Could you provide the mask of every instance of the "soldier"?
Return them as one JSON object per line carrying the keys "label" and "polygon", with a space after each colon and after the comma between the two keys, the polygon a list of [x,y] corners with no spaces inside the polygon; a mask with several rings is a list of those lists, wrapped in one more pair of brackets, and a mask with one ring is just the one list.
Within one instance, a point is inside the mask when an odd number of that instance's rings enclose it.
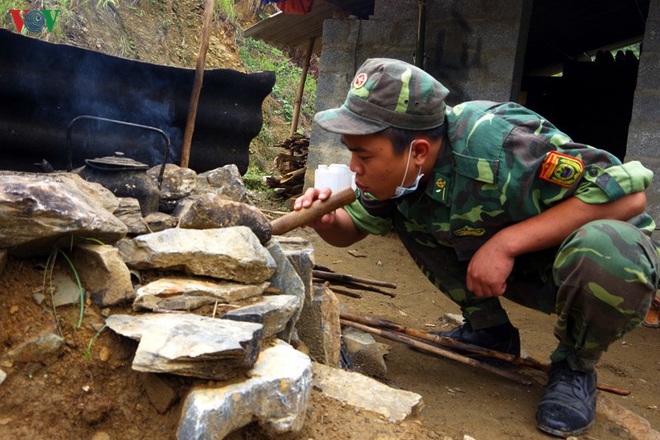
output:
{"label": "soldier", "polygon": [[[596,398],[596,363],[610,344],[643,322],[658,285],[658,250],[650,236],[656,225],[646,213],[645,189],[651,184],[652,172],[635,161],[623,164],[610,153],[574,141],[536,113],[517,104],[480,101],[467,102],[451,107],[444,104],[448,90],[430,75],[412,65],[394,59],[369,59],[359,68],[343,106],[317,113],[315,120],[324,130],[341,134],[341,141],[351,153],[350,169],[356,174],[356,201],[310,224],[323,239],[334,246],[348,246],[370,234],[385,234],[394,229],[421,270],[439,290],[460,306],[466,324],[441,334],[468,343],[520,356],[519,331],[512,325],[498,298],[502,296],[521,304],[558,317],[554,333],[559,342],[551,357],[551,371],[535,415],[539,430],[561,437],[585,433],[594,422]],[[295,211],[310,206],[315,199],[327,199],[331,190],[310,188],[294,204]]]}

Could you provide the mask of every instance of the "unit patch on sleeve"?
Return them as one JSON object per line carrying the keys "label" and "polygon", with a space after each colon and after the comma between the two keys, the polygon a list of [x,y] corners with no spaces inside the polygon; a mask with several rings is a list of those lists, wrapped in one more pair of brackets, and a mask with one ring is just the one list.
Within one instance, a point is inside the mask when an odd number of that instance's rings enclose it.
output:
{"label": "unit patch on sleeve", "polygon": [[556,151],[551,151],[546,158],[541,166],[540,178],[549,182],[565,187],[570,187],[580,178],[583,172],[584,168],[583,162],[579,159]]}

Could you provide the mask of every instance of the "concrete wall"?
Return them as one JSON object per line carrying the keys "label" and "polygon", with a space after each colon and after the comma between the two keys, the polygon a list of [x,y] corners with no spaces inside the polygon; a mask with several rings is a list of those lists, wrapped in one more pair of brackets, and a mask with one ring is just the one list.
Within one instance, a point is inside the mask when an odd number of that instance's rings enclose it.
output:
{"label": "concrete wall", "polygon": [[[485,99],[497,101],[517,100],[527,33],[531,4],[530,0],[427,0],[427,16],[425,42],[426,62],[425,69],[449,88],[451,92],[446,102],[453,104],[472,99]],[[413,63],[417,44],[418,16],[418,0],[375,0],[374,15],[368,20],[334,19],[325,21],[323,31],[323,50],[320,61],[320,76],[317,83],[317,96],[315,107],[317,111],[342,105],[357,68],[369,57],[390,57]],[[306,177],[306,187],[313,184],[313,172],[319,164],[348,163],[351,155],[339,142],[339,136],[326,132],[314,123],[312,130]]]}
{"label": "concrete wall", "polygon": [[648,194],[649,211],[655,220],[660,224],[660,158],[659,154],[660,138],[660,0],[651,0],[640,59],[637,83],[634,99],[632,118],[629,131],[626,160],[639,160],[655,173],[654,182]]}

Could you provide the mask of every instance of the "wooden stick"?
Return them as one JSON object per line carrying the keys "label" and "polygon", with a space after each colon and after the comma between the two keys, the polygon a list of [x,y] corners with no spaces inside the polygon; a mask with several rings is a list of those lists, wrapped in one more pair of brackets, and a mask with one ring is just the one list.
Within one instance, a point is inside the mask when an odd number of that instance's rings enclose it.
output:
{"label": "wooden stick", "polygon": [[363,297],[359,292],[354,292],[334,287],[329,287],[333,292],[347,296],[355,298],[359,298],[359,299]]}
{"label": "wooden stick", "polygon": [[348,326],[398,342],[438,355],[466,364],[483,369],[505,378],[515,381],[524,385],[531,385],[532,381],[528,378],[524,376],[506,371],[476,360],[438,347],[400,333],[375,328],[343,319],[339,319],[342,325]]}
{"label": "wooden stick", "polygon": [[378,293],[394,298],[396,294],[391,292],[385,291],[379,288],[365,285],[353,282],[349,282],[351,283],[345,283],[344,286],[349,288],[361,290],[370,291]]}
{"label": "wooden stick", "polygon": [[346,274],[338,274],[333,272],[329,272],[320,270],[313,270],[313,276],[323,279],[331,281],[340,282],[356,282],[364,284],[396,289],[396,285],[386,282],[361,278]]}
{"label": "wooden stick", "polygon": [[283,215],[287,214],[288,212],[283,211],[273,210],[263,208],[259,208],[261,211],[267,214],[271,214],[280,216]]}
{"label": "wooden stick", "polygon": [[200,47],[198,55],[194,80],[189,106],[186,126],[182,143],[181,161],[180,165],[183,169],[188,167],[192,140],[199,98],[202,86],[206,55],[208,50],[210,29],[212,23],[214,0],[206,0],[204,10],[202,34]]}
{"label": "wooden stick", "polygon": [[312,37],[309,42],[308,45],[304,60],[303,67],[300,78],[295,102],[293,116],[290,131],[290,137],[293,137],[297,131],[299,118],[304,90],[306,79],[315,42],[315,37]]}
{"label": "wooden stick", "polygon": [[506,361],[519,366],[525,366],[546,372],[549,372],[549,366],[536,361],[515,356],[511,354],[488,349],[478,346],[461,342],[455,339],[432,334],[427,332],[411,328],[386,320],[372,317],[362,316],[348,312],[341,312],[340,317],[347,320],[379,328],[400,332],[419,339],[431,342],[435,344],[462,350],[470,353],[482,355]]}
{"label": "wooden stick", "polygon": [[304,175],[306,171],[306,167],[303,167],[296,170],[287,173],[282,176],[279,183],[283,184],[299,176]]}
{"label": "wooden stick", "polygon": [[[420,339],[472,353],[495,358],[507,361],[519,366],[523,366],[527,367],[548,373],[550,369],[550,365],[542,363],[533,359],[521,358],[510,354],[488,349],[471,344],[463,343],[455,339],[436,335],[404,326],[393,322],[377,318],[357,315],[349,312],[341,312],[339,317],[343,320],[348,322],[352,321],[386,329],[396,332],[401,332],[412,337]],[[599,390],[623,396],[631,394],[630,390],[618,388],[610,385],[600,383],[596,385]]]}
{"label": "wooden stick", "polygon": [[631,394],[631,390],[628,390],[615,387],[606,384],[598,383],[597,385],[597,389],[603,391],[623,396],[627,396]]}

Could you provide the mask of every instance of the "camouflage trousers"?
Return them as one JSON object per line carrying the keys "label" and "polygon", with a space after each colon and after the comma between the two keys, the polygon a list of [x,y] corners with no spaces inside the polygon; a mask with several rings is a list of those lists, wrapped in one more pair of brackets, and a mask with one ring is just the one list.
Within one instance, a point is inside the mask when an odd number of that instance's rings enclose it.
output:
{"label": "camouflage trousers", "polygon": [[[560,343],[550,357],[553,362],[566,359],[573,368],[584,371],[591,370],[609,345],[642,323],[654,297],[660,277],[658,246],[651,238],[629,223],[610,220],[599,220],[587,224],[574,232],[557,248],[518,257],[507,283],[505,298],[525,306],[558,316],[553,332]],[[430,240],[399,233],[400,238],[417,264],[433,284],[461,308],[464,317],[476,330],[506,323],[509,319],[498,298],[479,298],[466,288],[467,262],[459,262],[452,248],[439,245],[429,248]]]}

